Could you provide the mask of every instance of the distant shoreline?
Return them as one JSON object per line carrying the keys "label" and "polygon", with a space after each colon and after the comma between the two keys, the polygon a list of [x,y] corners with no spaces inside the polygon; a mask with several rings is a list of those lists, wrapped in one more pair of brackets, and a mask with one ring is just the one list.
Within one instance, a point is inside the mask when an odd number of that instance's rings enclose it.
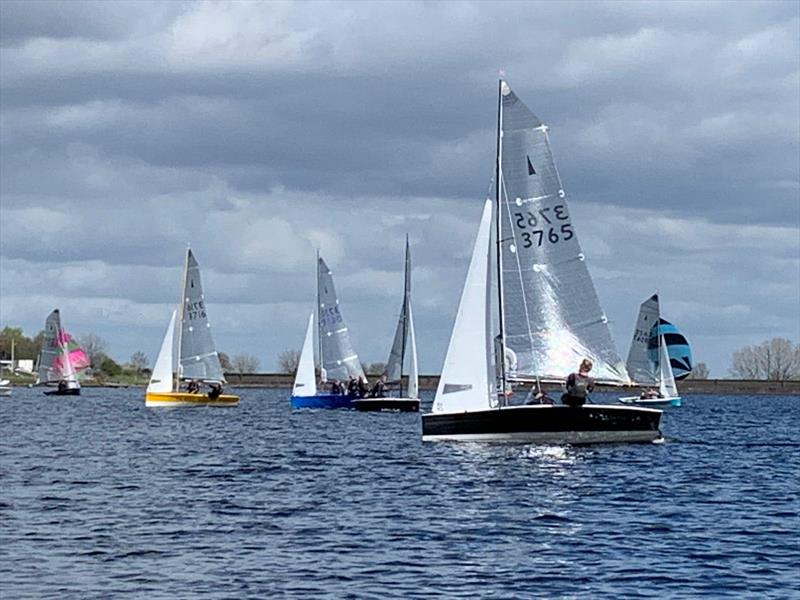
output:
{"label": "distant shoreline", "polygon": [[[689,379],[678,382],[679,391],[682,395],[699,394],[746,395],[768,395],[772,394],[791,395],[800,395],[800,380],[783,381],[718,379]],[[228,387],[263,388],[274,388],[291,389],[294,377],[288,374],[276,373],[229,374],[225,375],[228,381]],[[87,381],[81,383],[85,387],[126,388],[144,388],[144,384],[134,384],[96,383]],[[439,375],[421,375],[419,383],[422,390],[435,390],[439,380]],[[643,388],[636,387],[626,388],[604,387],[598,391],[612,392],[619,390],[634,392]],[[549,391],[557,391],[561,389],[557,384],[543,384],[543,388]],[[26,387],[27,384],[16,383],[16,387]]]}

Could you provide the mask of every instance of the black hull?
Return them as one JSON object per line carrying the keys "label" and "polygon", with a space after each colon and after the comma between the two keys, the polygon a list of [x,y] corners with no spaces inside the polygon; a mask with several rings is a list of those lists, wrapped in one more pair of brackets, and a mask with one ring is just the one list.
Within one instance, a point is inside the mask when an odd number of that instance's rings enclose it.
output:
{"label": "black hull", "polygon": [[644,408],[600,405],[586,405],[574,408],[566,406],[537,405],[509,407],[498,409],[462,413],[430,414],[422,415],[423,441],[451,440],[456,441],[510,441],[542,443],[569,443],[574,444],[628,442],[653,442],[662,438],[659,428],[662,411]]}
{"label": "black hull", "polygon": [[68,396],[80,396],[80,388],[70,388],[65,390],[49,390],[44,392],[45,395]]}
{"label": "black hull", "polygon": [[388,397],[386,398],[371,398],[355,400],[352,403],[355,408],[360,411],[390,411],[413,412],[419,412],[419,399],[395,398]]}

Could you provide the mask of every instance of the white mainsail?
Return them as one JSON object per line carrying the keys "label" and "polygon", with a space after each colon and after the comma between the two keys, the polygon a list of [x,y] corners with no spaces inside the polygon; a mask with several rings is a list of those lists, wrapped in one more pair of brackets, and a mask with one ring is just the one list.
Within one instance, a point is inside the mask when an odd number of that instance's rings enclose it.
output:
{"label": "white mainsail", "polygon": [[634,382],[645,385],[655,385],[660,379],[656,363],[653,359],[654,352],[653,341],[658,341],[660,337],[657,332],[660,315],[659,299],[656,293],[641,304],[626,364],[628,373]]}
{"label": "white mainsail", "polygon": [[673,398],[678,397],[678,390],[670,362],[667,346],[663,334],[658,334],[659,346],[659,389],[662,396],[666,398]]}
{"label": "white mainsail", "polygon": [[593,376],[600,381],[623,383],[629,380],[625,366],[619,358],[580,247],[551,150],[546,126],[535,116],[503,81],[501,85],[499,164],[499,191],[502,278],[501,285],[503,304],[503,341],[517,356],[519,377],[563,378],[575,370],[583,358],[590,358],[594,364]]}
{"label": "white mainsail", "polygon": [[354,349],[350,340],[348,329],[341,313],[338,300],[333,282],[332,273],[322,258],[318,258],[318,311],[319,317],[318,328],[320,352],[320,365],[327,378],[331,378],[346,381],[351,378],[364,378],[364,373],[358,356]]}
{"label": "white mainsail", "polygon": [[186,268],[183,288],[181,318],[179,334],[179,361],[181,378],[225,382],[224,375],[213,340],[205,306],[199,266],[191,250],[187,250]]}
{"label": "white mainsail", "polygon": [[491,326],[488,304],[490,247],[492,216],[492,201],[486,200],[459,306],[432,409],[434,413],[486,410],[491,407],[492,385],[489,372],[490,362]]}
{"label": "white mainsail", "polygon": [[317,394],[314,357],[314,313],[312,312],[309,318],[308,324],[293,387],[293,396],[306,397],[314,396]]}
{"label": "white mainsail", "polygon": [[163,339],[147,388],[146,392],[164,393],[173,391],[173,382],[174,366],[173,362],[174,346],[174,335],[177,311],[173,310],[171,318]]}

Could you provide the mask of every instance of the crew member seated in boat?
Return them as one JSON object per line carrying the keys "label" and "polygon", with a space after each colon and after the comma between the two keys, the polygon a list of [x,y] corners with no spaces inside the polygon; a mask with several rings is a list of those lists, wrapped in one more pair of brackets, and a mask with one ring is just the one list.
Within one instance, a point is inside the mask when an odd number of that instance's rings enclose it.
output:
{"label": "crew member seated in boat", "polygon": [[351,377],[348,382],[347,389],[347,395],[354,397],[358,397],[359,390],[358,381],[354,378]]}
{"label": "crew member seated in boat", "polygon": [[200,386],[198,381],[196,380],[190,380],[187,384],[187,392],[193,394],[200,393]]}
{"label": "crew member seated in boat", "polygon": [[384,391],[386,379],[386,375],[381,375],[376,382],[370,391],[370,397],[375,398],[380,398],[384,397]]}
{"label": "crew member seated in boat", "polygon": [[59,393],[63,393],[67,391],[67,382],[64,380],[59,380],[58,384],[57,385],[57,389]]}
{"label": "crew member seated in boat", "polygon": [[663,398],[662,394],[658,390],[652,389],[648,389],[643,391],[642,391],[640,395],[640,399],[654,399]]}
{"label": "crew member seated in boat", "polygon": [[343,394],[343,390],[342,386],[338,380],[333,380],[331,383],[331,392],[332,394],[341,395]]}
{"label": "crew member seated in boat", "polygon": [[223,390],[221,383],[217,382],[212,382],[208,384],[210,388],[208,395],[209,399],[217,399],[221,395]]}
{"label": "crew member seated in boat", "polygon": [[593,366],[592,360],[585,358],[581,363],[577,373],[574,372],[569,375],[566,381],[566,393],[562,395],[561,402],[566,405],[576,407],[582,406],[586,401],[589,392],[593,391],[594,385],[594,380],[588,375]]}
{"label": "crew member seated in boat", "polygon": [[534,386],[532,386],[525,404],[528,405],[545,404],[552,405],[556,402],[548,395],[546,391],[542,390],[540,385],[538,383]]}
{"label": "crew member seated in boat", "polygon": [[358,379],[357,383],[358,395],[361,398],[367,397],[369,391],[367,383],[368,383],[366,376],[363,376]]}

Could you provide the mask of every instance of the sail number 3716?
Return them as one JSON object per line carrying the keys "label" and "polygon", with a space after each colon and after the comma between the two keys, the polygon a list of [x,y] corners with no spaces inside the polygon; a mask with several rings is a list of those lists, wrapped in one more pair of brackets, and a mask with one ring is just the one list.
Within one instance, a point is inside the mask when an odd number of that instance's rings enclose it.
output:
{"label": "sail number 3716", "polygon": [[568,221],[569,216],[564,205],[557,205],[552,208],[548,207],[540,209],[535,213],[531,211],[514,213],[514,219],[516,227],[521,230],[522,246],[527,249],[533,246],[541,247],[545,241],[553,244],[571,239],[574,235],[571,225]]}

